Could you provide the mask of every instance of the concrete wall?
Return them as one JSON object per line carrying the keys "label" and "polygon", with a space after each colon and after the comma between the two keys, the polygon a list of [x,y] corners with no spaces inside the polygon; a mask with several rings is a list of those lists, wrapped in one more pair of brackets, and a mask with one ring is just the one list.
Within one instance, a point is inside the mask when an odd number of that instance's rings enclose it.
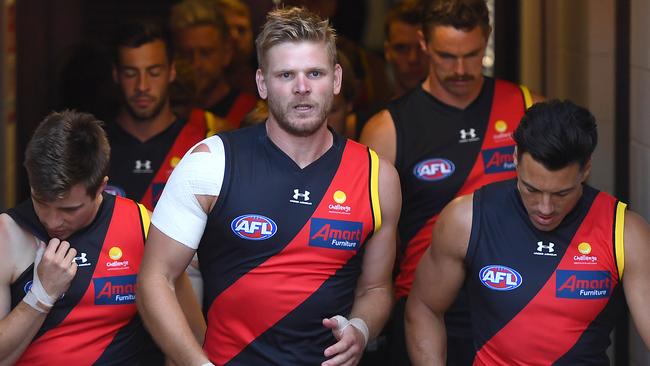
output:
{"label": "concrete wall", "polygon": [[[630,130],[630,156],[631,208],[646,218],[646,220],[650,219],[650,159],[650,89],[650,25],[647,20],[650,15],[650,2],[643,0],[631,0],[631,35],[630,76],[631,81],[630,90],[630,117],[631,121]],[[638,336],[635,329],[631,325],[631,351],[630,358],[632,366],[650,365],[650,353]]]}

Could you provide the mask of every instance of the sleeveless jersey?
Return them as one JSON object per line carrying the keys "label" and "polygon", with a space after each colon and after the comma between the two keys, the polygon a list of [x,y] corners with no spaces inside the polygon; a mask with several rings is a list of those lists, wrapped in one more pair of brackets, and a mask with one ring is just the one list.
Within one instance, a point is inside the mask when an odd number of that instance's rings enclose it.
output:
{"label": "sleeveless jersey", "polygon": [[[72,235],[68,240],[79,254],[75,259],[78,269],[69,289],[53,306],[39,331],[16,364],[34,366],[42,365],[55,366],[84,365],[138,365],[143,327],[136,312],[135,297],[136,276],[144,250],[144,241],[150,218],[145,208],[129,200],[104,193],[104,199],[93,223],[88,227]],[[35,214],[30,200],[7,212],[19,225],[46,243],[50,240]],[[33,263],[11,286],[12,309],[19,303],[31,287],[34,267]]]}
{"label": "sleeveless jersey", "polygon": [[204,282],[204,307],[207,311],[208,328],[204,348],[211,361],[218,365],[276,365],[319,364],[325,360],[324,349],[336,342],[331,331],[322,325],[322,319],[338,314],[349,316],[353,302],[357,279],[360,274],[365,243],[381,224],[378,197],[378,156],[366,147],[334,134],[333,146],[322,156],[302,170],[267,137],[265,123],[251,127],[221,134],[226,154],[225,178],[217,204],[209,215],[206,228],[198,249],[199,261]]}
{"label": "sleeveless jersey", "polygon": [[466,281],[472,318],[474,340],[477,351],[473,365],[610,365],[605,352],[609,344],[609,336],[614,323],[615,299],[620,298],[620,279],[622,275],[623,232],[625,205],[609,195],[585,185],[582,196],[575,207],[556,229],[547,232],[536,229],[530,221],[516,187],[516,179],[483,187],[474,194],[472,229],[466,259],[467,274]]}
{"label": "sleeveless jersey", "polygon": [[454,198],[471,192],[487,183],[511,178],[515,176],[513,157],[514,141],[511,137],[526,109],[531,103],[530,94],[527,89],[508,82],[485,77],[481,92],[475,101],[463,110],[442,103],[419,86],[406,95],[388,104],[388,108],[396,128],[397,145],[395,165],[400,177],[403,201],[398,230],[401,244],[398,252],[399,270],[395,283],[397,298],[405,297],[410,292],[417,264],[430,243],[433,226],[442,208]]}
{"label": "sleeveless jersey", "polygon": [[111,162],[109,172],[109,185],[106,189],[109,193],[134,199],[144,204],[147,209],[152,210],[157,202],[171,173],[182,157],[190,148],[210,134],[207,125],[208,118],[200,113],[192,113],[189,121],[179,119],[163,132],[147,141],[141,142],[116,125],[108,126],[107,132],[111,147]]}

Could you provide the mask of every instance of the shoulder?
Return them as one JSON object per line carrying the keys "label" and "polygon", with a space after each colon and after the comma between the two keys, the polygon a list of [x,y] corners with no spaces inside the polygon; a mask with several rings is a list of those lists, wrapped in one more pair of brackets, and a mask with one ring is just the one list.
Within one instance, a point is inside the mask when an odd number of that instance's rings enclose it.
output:
{"label": "shoulder", "polygon": [[2,213],[0,216],[0,282],[6,280],[10,282],[14,275],[14,271],[24,267],[26,262],[33,261],[33,251],[35,242],[32,235],[19,226],[8,214]]}
{"label": "shoulder", "polygon": [[391,114],[386,108],[372,117],[364,127],[359,138],[359,142],[372,148],[381,156],[387,159],[391,162],[395,161],[396,137],[396,131]]}
{"label": "shoulder", "polygon": [[440,251],[445,252],[455,257],[464,258],[467,252],[472,227],[473,209],[473,202],[474,194],[468,194],[454,199],[442,210],[434,227],[434,231],[432,245],[436,251]]}

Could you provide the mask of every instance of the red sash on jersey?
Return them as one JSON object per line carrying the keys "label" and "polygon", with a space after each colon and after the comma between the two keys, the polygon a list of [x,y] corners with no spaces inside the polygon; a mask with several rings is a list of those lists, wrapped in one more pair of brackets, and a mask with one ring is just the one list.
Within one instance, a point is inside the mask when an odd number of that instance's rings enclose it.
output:
{"label": "red sash on jersey", "polygon": [[[578,229],[558,267],[538,293],[528,304],[495,335],[483,345],[476,355],[474,365],[504,365],[552,364],[571,349],[583,333],[603,310],[610,300],[612,294],[619,281],[615,250],[623,247],[621,232],[624,209],[620,210],[621,203],[617,203],[616,199],[608,194],[600,192],[594,201],[587,215]],[[581,291],[608,291],[608,295],[597,298],[580,297]],[[618,235],[614,246],[614,233]]]}
{"label": "red sash on jersey", "polygon": [[[471,193],[486,184],[515,177],[513,153],[514,145],[512,135],[525,111],[530,104],[525,90],[514,84],[500,80],[495,80],[495,88],[487,130],[483,137],[481,152],[478,156],[467,179],[456,195],[456,197]],[[430,244],[433,228],[439,213],[435,213],[409,242],[400,262],[400,271],[395,281],[396,293],[396,298],[408,296],[414,279],[415,270],[420,259]],[[513,164],[513,169],[507,170],[508,164]]]}
{"label": "red sash on jersey", "polygon": [[239,128],[243,119],[247,113],[251,111],[255,106],[257,102],[257,98],[252,94],[240,92],[238,96],[230,110],[225,118],[235,129]]}
{"label": "red sash on jersey", "polygon": [[[214,300],[209,309],[207,317],[209,326],[205,338],[204,349],[213,363],[220,365],[227,363],[253,341],[305,301],[353,257],[373,232],[379,229],[381,221],[377,195],[377,170],[378,160],[374,152],[370,153],[367,147],[348,140],[344,150],[340,165],[323,198],[311,217],[287,245],[284,249],[241,277]],[[336,225],[345,221],[344,226],[354,227],[354,240],[360,243],[355,250],[334,249],[311,244],[322,235],[326,236],[330,224]],[[339,232],[339,238],[346,235],[345,230],[331,230]],[[313,236],[310,229],[317,232]]]}
{"label": "red sash on jersey", "polygon": [[152,211],[160,196],[166,183],[174,168],[186,152],[197,143],[205,138],[207,133],[207,129],[202,110],[193,110],[188,121],[180,132],[155,175],[140,201],[148,209]]}
{"label": "red sash on jersey", "polygon": [[136,277],[144,251],[144,241],[146,230],[144,222],[148,222],[148,217],[133,201],[115,196],[115,204],[113,213],[92,278],[85,293],[75,308],[70,311],[62,322],[31,343],[16,364],[22,366],[48,365],[46,366],[92,365],[104,352],[118,331],[130,322],[136,314],[135,293]]}

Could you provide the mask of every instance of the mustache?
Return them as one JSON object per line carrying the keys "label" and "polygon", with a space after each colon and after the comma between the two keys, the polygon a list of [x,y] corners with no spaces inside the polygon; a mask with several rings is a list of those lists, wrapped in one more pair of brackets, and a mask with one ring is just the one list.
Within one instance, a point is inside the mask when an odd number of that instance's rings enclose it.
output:
{"label": "mustache", "polygon": [[456,74],[445,78],[445,81],[451,82],[466,81],[471,81],[475,79],[476,78],[472,75],[466,74],[456,75]]}

